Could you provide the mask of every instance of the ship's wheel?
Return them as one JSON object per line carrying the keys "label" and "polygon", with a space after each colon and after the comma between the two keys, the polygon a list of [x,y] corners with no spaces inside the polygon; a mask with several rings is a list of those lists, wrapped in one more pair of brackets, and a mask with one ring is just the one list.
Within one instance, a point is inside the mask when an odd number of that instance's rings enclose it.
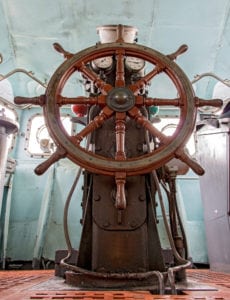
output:
{"label": "ship's wheel", "polygon": [[[54,73],[49,82],[45,95],[38,97],[27,99],[20,97],[15,98],[16,104],[31,103],[43,106],[46,123],[50,134],[57,146],[56,152],[46,161],[37,167],[35,173],[42,174],[53,163],[62,158],[67,157],[75,163],[94,173],[115,176],[119,193],[123,195],[126,176],[144,174],[158,168],[175,157],[184,162],[200,176],[204,171],[200,165],[189,157],[183,149],[193,130],[195,123],[197,111],[197,107],[206,105],[221,106],[221,100],[202,100],[195,96],[189,80],[181,69],[174,61],[177,56],[187,50],[187,46],[183,45],[174,53],[168,55],[164,55],[155,50],[138,44],[125,43],[121,40],[114,43],[100,44],[86,49],[76,54],[69,53],[62,49],[60,45],[55,44],[55,48],[64,54],[66,60]],[[115,158],[110,158],[97,155],[80,144],[82,140],[102,125],[110,117],[115,117],[116,149]],[[143,156],[127,158],[125,151],[125,143],[126,121],[128,117],[133,119],[159,141],[159,146]],[[68,104],[77,104],[98,105],[101,109],[98,115],[73,137],[68,134],[61,123],[60,108]],[[171,106],[178,107],[180,112],[178,125],[173,135],[169,137],[160,132],[142,113],[142,107],[154,106]],[[64,89],[69,79],[75,72],[79,72],[92,81],[100,92],[97,96],[89,97],[84,96],[72,98],[63,96]],[[144,96],[141,90],[153,80],[160,73],[165,74],[177,89],[177,97],[172,99],[152,98]],[[102,79],[89,67],[89,63],[97,59],[112,56],[115,60],[115,78],[113,86]],[[127,84],[125,77],[125,61],[129,57],[134,57],[148,62],[149,72],[133,84]]]}

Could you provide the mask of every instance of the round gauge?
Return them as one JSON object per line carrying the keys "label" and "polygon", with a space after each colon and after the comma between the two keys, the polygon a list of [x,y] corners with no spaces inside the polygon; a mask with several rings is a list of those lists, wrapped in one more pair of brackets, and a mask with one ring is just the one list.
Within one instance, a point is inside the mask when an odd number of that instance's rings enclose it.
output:
{"label": "round gauge", "polygon": [[106,56],[108,57],[104,57],[93,60],[92,63],[93,68],[98,69],[108,69],[112,67],[113,61],[112,56]]}
{"label": "round gauge", "polygon": [[125,62],[126,67],[130,70],[133,71],[137,72],[143,69],[145,65],[145,61],[143,59],[135,57],[129,56],[127,56]]}

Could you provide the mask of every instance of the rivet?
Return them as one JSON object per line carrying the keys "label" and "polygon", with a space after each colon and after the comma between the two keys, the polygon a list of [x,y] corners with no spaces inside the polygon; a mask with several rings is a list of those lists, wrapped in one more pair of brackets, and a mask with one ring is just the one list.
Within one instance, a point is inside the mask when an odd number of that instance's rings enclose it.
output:
{"label": "rivet", "polygon": [[106,228],[110,226],[110,222],[109,221],[105,221],[103,224],[104,225],[102,226]]}
{"label": "rivet", "polygon": [[137,145],[137,150],[139,151],[143,151],[143,144],[139,143]]}
{"label": "rivet", "polygon": [[134,219],[130,224],[131,227],[133,228],[137,226],[137,223]]}
{"label": "rivet", "polygon": [[144,201],[145,199],[146,198],[142,195],[139,195],[138,199],[141,201]]}
{"label": "rivet", "polygon": [[102,196],[98,195],[94,197],[94,201],[98,201],[102,198],[100,197]]}

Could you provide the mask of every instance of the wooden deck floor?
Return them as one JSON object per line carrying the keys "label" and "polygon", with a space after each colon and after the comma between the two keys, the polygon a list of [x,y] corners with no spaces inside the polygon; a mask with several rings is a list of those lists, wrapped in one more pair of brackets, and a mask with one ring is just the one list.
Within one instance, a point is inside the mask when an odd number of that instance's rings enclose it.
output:
{"label": "wooden deck floor", "polygon": [[146,291],[87,291],[77,290],[77,288],[67,286],[64,282],[64,279],[58,278],[54,276],[54,270],[11,271],[0,271],[0,300],[12,300],[45,299],[57,299],[108,300],[156,300],[171,299],[178,300],[182,299],[193,300],[230,300],[230,274],[215,272],[208,270],[186,270],[188,280],[197,283],[197,286],[201,285],[205,287],[199,290],[184,290],[182,295],[154,295]]}

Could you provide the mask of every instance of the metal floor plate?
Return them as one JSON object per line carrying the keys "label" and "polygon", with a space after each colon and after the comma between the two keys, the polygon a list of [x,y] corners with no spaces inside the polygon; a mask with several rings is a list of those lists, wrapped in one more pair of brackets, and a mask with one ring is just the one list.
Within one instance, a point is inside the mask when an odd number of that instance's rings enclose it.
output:
{"label": "metal floor plate", "polygon": [[[74,287],[68,286],[61,280],[55,277],[53,270],[42,271],[40,270],[32,271],[0,271],[0,300],[18,300],[41,299],[61,299],[104,300],[157,300],[170,299],[177,300],[181,299],[188,300],[230,300],[230,274],[215,272],[208,270],[187,270],[188,281],[193,283],[188,285],[187,289],[184,289],[181,295],[154,295],[147,291],[86,291],[78,290]],[[195,289],[191,286],[196,286]],[[200,289],[198,288],[200,284]]]}

